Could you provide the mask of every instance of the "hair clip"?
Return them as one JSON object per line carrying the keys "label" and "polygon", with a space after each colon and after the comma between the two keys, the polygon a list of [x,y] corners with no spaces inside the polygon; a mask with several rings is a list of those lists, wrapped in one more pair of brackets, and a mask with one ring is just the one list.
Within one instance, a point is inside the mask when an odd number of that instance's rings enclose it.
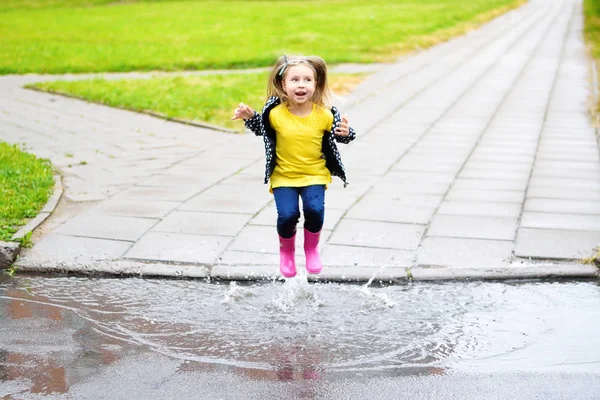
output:
{"label": "hair clip", "polygon": [[287,69],[288,64],[288,60],[287,55],[284,54],[283,56],[284,60],[284,63],[279,72],[278,75],[281,76],[284,74],[286,67]]}

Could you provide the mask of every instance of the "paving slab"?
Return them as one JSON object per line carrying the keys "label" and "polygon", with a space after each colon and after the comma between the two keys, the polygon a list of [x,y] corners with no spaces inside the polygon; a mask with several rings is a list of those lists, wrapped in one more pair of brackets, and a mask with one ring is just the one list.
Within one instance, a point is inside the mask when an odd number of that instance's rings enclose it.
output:
{"label": "paving slab", "polygon": [[355,220],[351,219],[343,219],[329,241],[329,243],[343,245],[408,250],[412,250],[416,249],[425,230],[424,225]]}
{"label": "paving slab", "polygon": [[[259,251],[258,246],[255,251],[241,250],[225,250],[219,257],[215,264],[215,265],[224,267],[222,269],[227,270],[234,269],[241,265],[246,266],[267,266],[271,272],[275,271],[276,272],[279,267],[279,262],[280,258],[278,253],[269,253],[265,251]],[[300,259],[298,256],[296,262],[300,263]],[[301,254],[301,250],[298,255],[299,257]],[[271,231],[273,232],[274,227]]]}
{"label": "paving slab", "polygon": [[591,152],[582,151],[574,152],[563,152],[558,150],[554,150],[542,149],[538,157],[539,160],[549,160],[564,161],[568,161],[576,159],[582,162],[587,162],[598,163],[598,154]]}
{"label": "paving slab", "polygon": [[494,267],[507,267],[510,263],[513,246],[512,241],[485,240],[479,239],[453,238],[439,237],[426,237],[423,242],[419,251],[417,261],[417,266],[434,266],[467,267],[485,268]]}
{"label": "paving slab", "polygon": [[547,212],[535,212],[527,211],[523,213],[521,224],[521,227],[530,228],[564,229],[569,230],[579,230],[600,231],[600,215],[576,214],[551,213]]}
{"label": "paving slab", "polygon": [[141,238],[144,234],[147,231],[158,222],[158,219],[115,216],[88,213],[75,216],[55,231],[60,234],[85,237],[129,241],[134,242]]}
{"label": "paving slab", "polygon": [[536,198],[528,198],[526,201],[524,210],[526,211],[552,213],[557,213],[578,214],[576,215],[587,214],[596,215],[600,216],[600,202],[591,201],[573,200],[550,199]]}
{"label": "paving slab", "polygon": [[521,228],[518,233],[515,252],[515,256],[526,258],[530,257],[542,259],[571,259],[579,260],[585,258],[590,257],[594,254],[594,250],[600,242],[600,232],[596,231],[548,229]]}
{"label": "paving slab", "polygon": [[530,170],[524,170],[520,171],[512,170],[486,169],[479,167],[473,167],[469,166],[461,171],[459,175],[462,178],[473,179],[496,180],[509,180],[526,181],[530,174]]}
{"label": "paving slab", "polygon": [[533,187],[528,189],[528,198],[533,198],[566,199],[589,201],[600,201],[600,192],[579,188],[573,188],[566,190],[563,188],[556,188],[558,187],[548,188]]}
{"label": "paving slab", "polygon": [[532,173],[532,177],[538,178],[542,177],[547,178],[570,178],[581,179],[581,178],[592,181],[600,181],[600,169],[580,170],[568,170],[556,168],[538,167],[536,166]]}
{"label": "paving slab", "polygon": [[354,204],[368,191],[368,188],[352,187],[353,183],[351,183],[348,187],[344,189],[340,187],[330,187],[325,194],[325,198],[326,214],[328,209],[341,210],[344,212],[350,208]]}
{"label": "paving slab", "polygon": [[138,199],[134,200],[119,199],[111,198],[90,210],[90,213],[94,213],[118,216],[137,217],[158,218],[162,218],[181,203],[174,201],[150,200],[142,200]]}
{"label": "paving slab", "polygon": [[[518,173],[531,172],[531,163],[525,163],[492,161],[488,161],[472,160],[470,158],[466,165],[468,169],[478,170],[507,171]],[[512,175],[509,179],[513,179]]]}
{"label": "paving slab", "polygon": [[449,192],[446,198],[450,200],[458,200],[487,201],[492,202],[515,203],[522,203],[524,198],[524,192],[512,190],[501,190],[469,189],[452,188]]}
{"label": "paving slab", "polygon": [[[596,171],[600,170],[600,164],[592,162],[587,162],[575,160],[566,161],[560,160],[540,160],[536,162],[536,168],[554,168],[563,170],[584,171]],[[591,144],[590,147],[592,149],[594,144]]]}
{"label": "paving slab", "polygon": [[322,257],[322,261],[328,266],[337,266],[341,267],[348,266],[355,266],[382,267],[386,268],[393,267],[411,267],[415,255],[415,251],[408,250],[388,249],[369,247],[358,247],[329,244],[323,248]]}
{"label": "paving slab", "polygon": [[532,177],[529,184],[530,188],[561,188],[565,190],[576,189],[584,189],[596,193],[600,193],[600,182],[594,182],[587,179],[565,178]]}
{"label": "paving slab", "polygon": [[393,170],[398,171],[414,171],[437,172],[446,173],[449,171],[458,171],[463,163],[459,162],[449,162],[439,161],[433,162],[423,161],[417,162],[411,161],[407,159],[406,162],[404,159],[397,163],[393,166]]}
{"label": "paving slab", "polygon": [[517,218],[485,216],[444,215],[443,215],[439,214],[434,217],[429,226],[427,236],[466,238],[503,240],[513,241],[517,227]]}
{"label": "paving slab", "polygon": [[252,214],[242,214],[207,212],[185,211],[181,211],[175,210],[160,220],[161,221],[152,228],[152,232],[164,232],[218,236],[236,236],[252,217]]}
{"label": "paving slab", "polygon": [[153,261],[167,261],[183,263],[206,264],[213,264],[233,238],[221,236],[196,235],[188,234],[161,232],[149,232],[132,246],[130,250],[125,254],[125,258],[131,259]]}
{"label": "paving slab", "polygon": [[470,161],[475,162],[475,161],[490,162],[502,162],[514,164],[522,164],[531,165],[534,160],[534,155],[524,154],[497,154],[486,152],[476,149],[470,158]]}
{"label": "paving slab", "polygon": [[131,242],[84,237],[79,237],[60,234],[47,236],[35,244],[34,248],[23,250],[24,258],[31,264],[56,264],[67,263],[84,264],[91,260],[115,260],[121,258],[128,249],[132,246]]}
{"label": "paving slab", "polygon": [[156,187],[132,186],[115,195],[114,199],[125,199],[133,201],[144,201],[150,199],[157,200],[182,202],[198,194],[201,189],[193,187]]}
{"label": "paving slab", "polygon": [[135,184],[141,186],[170,187],[168,186],[174,187],[181,186],[206,188],[217,182],[219,178],[218,176],[213,177],[183,174],[175,174],[161,173],[159,174],[155,174],[145,179],[136,181]]}
{"label": "paving slab", "polygon": [[385,194],[397,196],[414,194],[415,195],[443,195],[447,192],[449,184],[422,182],[405,182],[398,184],[390,183],[392,184],[386,184],[386,182],[379,182],[371,191],[372,193],[379,194]]}
{"label": "paving slab", "polygon": [[487,202],[465,201],[461,201],[445,200],[440,206],[437,213],[443,215],[454,215],[477,216],[500,217],[517,219],[521,213],[521,205],[516,203],[503,203]]}
{"label": "paving slab", "polygon": [[413,205],[402,205],[401,200],[396,200],[395,198],[383,195],[369,194],[364,197],[350,209],[346,215],[347,218],[360,220],[383,221],[413,224],[428,224],[435,211],[435,207],[420,207]]}
{"label": "paving slab", "polygon": [[259,197],[248,197],[235,195],[235,187],[232,187],[232,196],[212,196],[202,193],[192,198],[179,206],[178,210],[185,211],[227,212],[234,213],[244,213],[253,214],[258,212],[272,200],[267,191]]}
{"label": "paving slab", "polygon": [[452,183],[452,190],[456,191],[460,190],[462,191],[475,190],[510,191],[524,193],[527,186],[528,180],[518,180],[508,179],[504,180],[500,179],[483,179],[459,177]]}

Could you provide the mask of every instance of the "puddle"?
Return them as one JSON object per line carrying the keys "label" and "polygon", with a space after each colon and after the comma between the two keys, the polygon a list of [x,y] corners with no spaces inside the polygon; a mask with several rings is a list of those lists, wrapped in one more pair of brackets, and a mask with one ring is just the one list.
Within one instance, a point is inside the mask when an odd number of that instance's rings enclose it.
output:
{"label": "puddle", "polygon": [[98,370],[133,355],[147,354],[178,361],[180,371],[209,370],[226,370],[263,380],[313,380],[360,376],[419,375],[443,375],[452,370],[514,370],[516,365],[526,369],[577,368],[598,369],[600,354],[588,351],[600,343],[596,333],[600,330],[600,288],[595,282],[529,283],[477,282],[418,283],[395,286],[344,285],[332,283],[308,283],[303,276],[284,282],[248,283],[181,280],[61,278],[20,276],[0,282],[0,381],[15,383],[27,379],[26,390],[51,393],[59,393]]}

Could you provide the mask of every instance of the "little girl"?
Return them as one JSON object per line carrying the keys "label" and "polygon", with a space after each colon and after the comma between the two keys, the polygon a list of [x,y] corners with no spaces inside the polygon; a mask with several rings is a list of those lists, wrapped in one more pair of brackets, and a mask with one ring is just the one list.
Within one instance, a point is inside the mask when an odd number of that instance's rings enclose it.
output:
{"label": "little girl", "polygon": [[349,127],[347,119],[341,117],[336,107],[330,107],[330,92],[327,80],[327,66],[323,59],[315,56],[305,57],[283,55],[275,65],[269,77],[267,92],[268,99],[261,114],[241,102],[231,119],[243,119],[247,128],[263,138],[266,152],[265,184],[270,180],[270,190],[274,195],[278,215],[277,224],[280,246],[280,271],[284,277],[290,278],[296,276],[295,253],[296,226],[300,216],[298,197],[302,198],[304,217],[304,247],[306,258],[306,269],[311,274],[318,274],[323,269],[317,249],[324,220],[324,197],[327,184],[332,181],[332,175],[339,176],[347,186],[345,171],[335,142],[348,143],[355,138],[355,131]]}

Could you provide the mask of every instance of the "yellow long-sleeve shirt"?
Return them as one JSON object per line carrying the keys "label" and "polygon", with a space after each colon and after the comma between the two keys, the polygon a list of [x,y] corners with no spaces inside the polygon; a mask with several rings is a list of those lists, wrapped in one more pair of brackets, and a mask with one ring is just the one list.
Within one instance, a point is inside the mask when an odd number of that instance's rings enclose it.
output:
{"label": "yellow long-sleeve shirt", "polygon": [[311,113],[307,116],[302,117],[292,114],[285,104],[279,104],[269,113],[269,121],[276,134],[276,166],[272,175],[270,188],[285,187],[302,187],[321,184],[326,185],[332,181],[331,173],[326,166],[326,162],[322,155],[322,143],[324,132],[332,130],[333,116],[331,110],[314,104]]}

